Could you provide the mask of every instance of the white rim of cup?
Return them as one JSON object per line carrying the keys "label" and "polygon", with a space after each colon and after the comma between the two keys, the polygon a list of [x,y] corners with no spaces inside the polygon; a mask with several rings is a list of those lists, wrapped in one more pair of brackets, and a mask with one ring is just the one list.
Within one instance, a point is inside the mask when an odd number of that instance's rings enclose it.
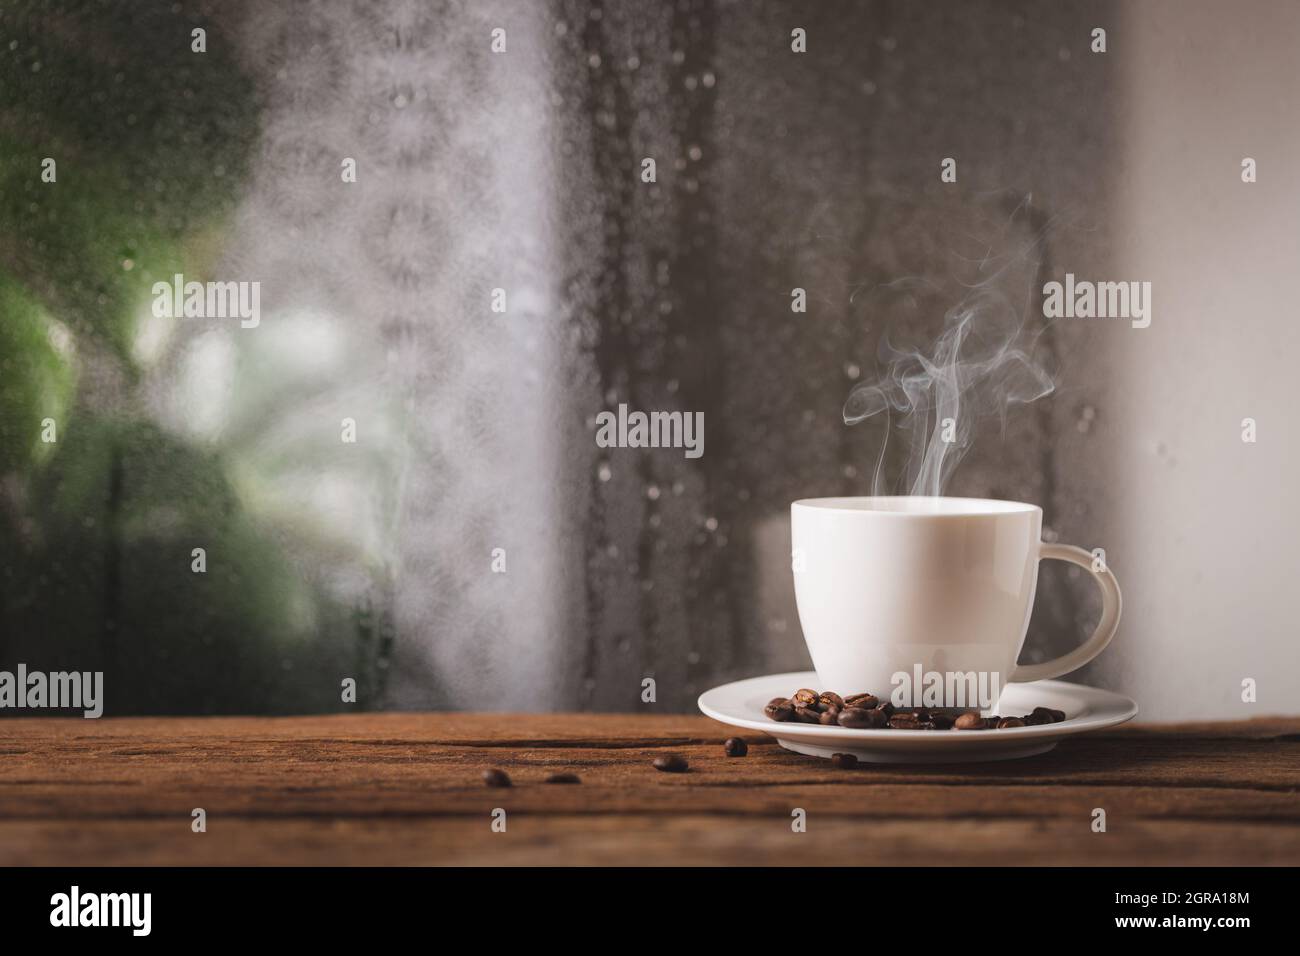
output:
{"label": "white rim of cup", "polygon": [[[1041,512],[1041,507],[1028,503],[999,499],[939,496],[836,496],[828,497],[797,499],[791,506],[849,514],[884,516],[895,518],[983,517]],[[903,509],[870,507],[874,502],[906,503],[912,507]],[[925,506],[943,502],[939,508],[931,510]]]}

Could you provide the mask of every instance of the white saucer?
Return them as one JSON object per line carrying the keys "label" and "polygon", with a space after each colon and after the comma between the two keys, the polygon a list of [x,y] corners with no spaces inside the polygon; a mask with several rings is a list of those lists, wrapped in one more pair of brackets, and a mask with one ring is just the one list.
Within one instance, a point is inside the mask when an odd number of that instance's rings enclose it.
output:
{"label": "white saucer", "polygon": [[1039,705],[1066,712],[1067,719],[1061,723],[986,731],[857,729],[792,722],[778,722],[765,717],[764,707],[773,697],[788,697],[801,687],[817,688],[818,680],[814,671],[763,676],[731,683],[708,690],[697,699],[702,713],[727,725],[770,734],[784,748],[803,754],[827,758],[836,753],[851,754],[864,761],[884,763],[952,763],[1011,759],[1045,753],[1065,736],[1115,726],[1132,718],[1139,710],[1134,700],[1116,693],[1055,680],[1010,684],[1004,689],[997,711],[1004,716],[1023,716]]}

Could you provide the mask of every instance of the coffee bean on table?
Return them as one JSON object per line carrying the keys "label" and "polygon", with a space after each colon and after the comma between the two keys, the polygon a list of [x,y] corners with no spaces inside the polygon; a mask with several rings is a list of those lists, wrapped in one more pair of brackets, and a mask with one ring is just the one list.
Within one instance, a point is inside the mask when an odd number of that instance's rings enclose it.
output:
{"label": "coffee bean on table", "polygon": [[834,753],[831,758],[832,765],[839,769],[850,769],[856,767],[858,763],[858,759],[854,754],[838,753]]}
{"label": "coffee bean on table", "polygon": [[879,702],[877,696],[867,693],[853,695],[844,699],[845,706],[849,706],[864,709],[870,709],[876,707]]}
{"label": "coffee bean on table", "polygon": [[996,725],[997,729],[1020,727],[1026,726],[1024,719],[1013,717],[1003,717],[998,720]]}
{"label": "coffee bean on table", "polygon": [[508,787],[512,786],[512,781],[508,774],[503,770],[496,768],[491,768],[483,771],[482,778],[485,784],[490,787]]}
{"label": "coffee bean on table", "polygon": [[819,694],[815,691],[806,688],[796,691],[791,700],[797,706],[811,707],[816,704],[819,698]]}
{"label": "coffee bean on table", "polygon": [[653,765],[656,770],[669,773],[681,773],[686,772],[689,768],[688,760],[679,754],[666,754],[656,757],[653,762]]}
{"label": "coffee bean on table", "polygon": [[794,719],[794,706],[787,698],[774,698],[765,706],[764,711],[767,717],[773,720],[782,722]]}
{"label": "coffee bean on table", "polygon": [[550,784],[577,784],[581,783],[581,779],[577,774],[569,772],[559,772],[551,774],[545,778],[544,782]]}
{"label": "coffee bean on table", "polygon": [[978,713],[972,712],[968,712],[962,714],[955,719],[954,726],[957,730],[982,730],[987,728],[987,722]]}
{"label": "coffee bean on table", "polygon": [[748,749],[746,741],[742,738],[736,737],[732,737],[727,739],[724,743],[723,748],[727,757],[743,757],[747,755]]}

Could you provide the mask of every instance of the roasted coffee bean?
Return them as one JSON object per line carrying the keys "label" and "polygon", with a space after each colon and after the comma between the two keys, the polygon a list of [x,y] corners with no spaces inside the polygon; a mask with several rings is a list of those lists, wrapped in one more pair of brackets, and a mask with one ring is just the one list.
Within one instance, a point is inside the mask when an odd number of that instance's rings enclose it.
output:
{"label": "roasted coffee bean", "polygon": [[870,709],[876,707],[879,703],[878,699],[874,694],[864,693],[850,696],[844,699],[845,705],[865,709]]}
{"label": "roasted coffee bean", "polygon": [[888,701],[881,701],[876,708],[876,709],[884,714],[886,718],[893,716],[895,709],[894,705]]}
{"label": "roasted coffee bean", "polygon": [[689,767],[688,761],[682,756],[678,754],[665,754],[655,758],[653,762],[654,768],[662,772],[673,773],[682,773],[687,771]]}
{"label": "roasted coffee bean", "polygon": [[816,704],[819,698],[819,694],[813,690],[804,688],[797,691],[790,700],[797,706],[809,707]]}
{"label": "roasted coffee bean", "polygon": [[934,729],[939,730],[947,730],[952,728],[954,721],[952,716],[945,714],[934,714],[931,719],[931,723]]}
{"label": "roasted coffee bean", "polygon": [[932,718],[931,712],[926,707],[920,707],[913,712],[919,722],[929,722]]}
{"label": "roasted coffee bean", "polygon": [[834,707],[837,711],[842,710],[845,706],[845,700],[835,693],[830,691],[823,691],[819,696],[818,702],[822,709],[824,710]]}
{"label": "roasted coffee bean", "polygon": [[491,768],[483,771],[482,778],[485,784],[490,787],[508,787],[512,786],[512,781],[508,774],[503,770],[496,768]]}
{"label": "roasted coffee bean", "polygon": [[908,712],[899,712],[891,716],[888,721],[889,728],[897,729],[919,729],[919,722],[915,714]]}
{"label": "roasted coffee bean", "polygon": [[1026,726],[1024,719],[1013,717],[1002,717],[997,721],[996,728],[1000,729]]}
{"label": "roasted coffee bean", "polygon": [[1050,724],[1054,722],[1049,714],[1043,713],[1035,712],[1024,716],[1022,719],[1027,726],[1034,726]]}
{"label": "roasted coffee bean", "polygon": [[581,779],[577,774],[569,772],[560,772],[551,774],[545,778],[545,783],[554,784],[577,784],[581,783]]}
{"label": "roasted coffee bean", "polygon": [[798,721],[809,723],[820,723],[822,714],[813,707],[797,706],[794,709],[795,717]]}
{"label": "roasted coffee bean", "polygon": [[1066,714],[1062,711],[1040,706],[1035,708],[1031,715],[1044,715],[1050,718],[1050,722],[1061,722],[1065,720]]}
{"label": "roasted coffee bean", "polygon": [[872,721],[872,711],[861,708],[849,706],[839,713],[838,720],[839,725],[852,729],[861,729],[873,726]]}
{"label": "roasted coffee bean", "polygon": [[973,712],[968,712],[962,714],[955,719],[954,723],[954,727],[959,730],[982,730],[987,728],[987,721],[977,713]]}
{"label": "roasted coffee bean", "polygon": [[794,716],[794,706],[787,698],[775,698],[766,705],[764,712],[770,719],[783,722],[792,720]]}
{"label": "roasted coffee bean", "polygon": [[836,725],[838,721],[838,716],[841,712],[838,708],[830,707],[819,714],[819,723],[826,725]]}
{"label": "roasted coffee bean", "polygon": [[724,743],[723,748],[727,757],[743,757],[747,755],[748,749],[746,741],[742,738],[736,737],[732,737],[727,739]]}
{"label": "roasted coffee bean", "polygon": [[856,767],[858,763],[858,759],[854,754],[838,753],[834,753],[831,758],[832,765],[839,769],[851,769]]}

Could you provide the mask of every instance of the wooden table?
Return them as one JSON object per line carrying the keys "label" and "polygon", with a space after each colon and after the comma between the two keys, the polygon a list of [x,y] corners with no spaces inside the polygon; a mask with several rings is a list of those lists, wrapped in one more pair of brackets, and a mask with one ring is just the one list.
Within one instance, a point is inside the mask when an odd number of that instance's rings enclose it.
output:
{"label": "wooden table", "polygon": [[[1124,727],[1067,741],[1049,754],[1014,762],[946,767],[865,766],[843,771],[751,735],[747,758],[726,759],[719,744],[731,731],[703,717],[630,715],[489,715],[444,713],[275,718],[14,719],[0,721],[0,865],[41,864],[922,864],[1300,864],[1300,719],[1259,719],[1244,723]],[[658,773],[650,761],[664,752],[680,752],[691,761],[689,774]],[[486,788],[480,774],[487,767],[503,767],[515,780],[509,789]],[[545,784],[542,778],[559,770],[579,773],[580,785]],[[807,832],[791,832],[793,809],[806,810]],[[193,833],[191,811],[206,810],[207,832]],[[1090,829],[1096,807],[1106,809],[1107,833]],[[493,809],[506,810],[505,833],[491,830]]]}

